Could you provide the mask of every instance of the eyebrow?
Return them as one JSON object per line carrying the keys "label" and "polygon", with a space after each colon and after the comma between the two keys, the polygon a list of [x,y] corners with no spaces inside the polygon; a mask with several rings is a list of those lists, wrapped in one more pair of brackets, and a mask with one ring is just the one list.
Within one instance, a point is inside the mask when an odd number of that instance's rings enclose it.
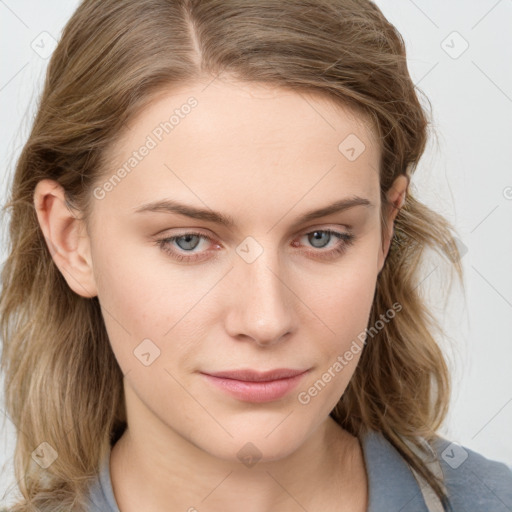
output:
{"label": "eyebrow", "polygon": [[[235,222],[233,217],[208,209],[204,209],[184,204],[172,199],[164,199],[141,205],[134,210],[134,213],[142,213],[153,212],[172,213],[196,219],[210,222],[222,225],[228,228],[235,228]],[[353,196],[339,200],[322,208],[308,211],[296,220],[295,225],[301,224],[319,218],[336,213],[347,210],[356,206],[360,206],[373,207],[374,205],[368,199],[357,196]]]}

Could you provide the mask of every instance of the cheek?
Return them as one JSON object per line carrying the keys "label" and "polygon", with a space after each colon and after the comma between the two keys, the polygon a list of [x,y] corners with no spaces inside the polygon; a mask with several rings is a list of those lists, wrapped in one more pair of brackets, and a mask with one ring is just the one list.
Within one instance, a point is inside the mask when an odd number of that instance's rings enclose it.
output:
{"label": "cheek", "polygon": [[175,310],[173,295],[163,277],[144,261],[140,248],[130,247],[125,243],[122,251],[114,238],[109,238],[105,244],[98,245],[93,255],[95,277],[98,291],[98,297],[101,305],[106,328],[113,350],[124,373],[132,366],[135,361],[133,352],[144,339],[151,339],[158,347],[163,334],[169,330],[170,320],[169,313]]}
{"label": "cheek", "polygon": [[216,311],[207,305],[212,303],[214,293],[209,294],[221,277],[219,271],[215,272],[176,265],[168,262],[159,252],[160,248],[139,244],[125,245],[125,250],[121,252],[115,250],[116,243],[101,244],[93,255],[98,294],[109,339],[116,358],[124,374],[141,366],[140,354],[150,353],[151,367],[172,367],[174,361],[180,361],[180,368],[186,371],[189,365],[187,356],[200,350],[200,344],[196,342],[205,338]]}
{"label": "cheek", "polygon": [[329,414],[336,405],[346,389],[357,367],[365,344],[366,330],[374,294],[375,277],[358,275],[345,279],[333,279],[328,292],[315,298],[315,311],[328,328],[327,335],[314,337],[315,333],[311,331],[308,337],[315,340],[318,357],[317,369],[298,391],[296,397],[299,404],[320,417]]}
{"label": "cheek", "polygon": [[[365,329],[374,297],[377,277],[376,263],[377,257],[365,249],[358,252],[354,251],[349,257],[341,261],[339,265],[332,267],[328,275],[324,275],[316,283],[310,279],[303,279],[301,286],[304,296],[308,297],[309,303],[313,305],[313,309],[332,331],[343,338],[349,335],[353,335],[355,330]],[[305,293],[309,288],[309,295]]]}
{"label": "cheek", "polygon": [[[362,251],[343,261],[329,276],[312,288],[309,281],[309,294],[305,302],[312,305],[312,310],[322,323],[311,320],[310,325],[322,329],[323,335],[316,334],[317,348],[321,354],[322,360],[318,372],[322,377],[322,382],[327,382],[335,403],[347,385],[359,361],[364,346],[370,313],[374,299],[377,276],[376,261],[372,253]],[[308,332],[308,338],[313,338],[315,334],[314,329]],[[303,281],[302,288],[304,295],[307,285],[307,281]],[[307,324],[302,328],[308,330]]]}

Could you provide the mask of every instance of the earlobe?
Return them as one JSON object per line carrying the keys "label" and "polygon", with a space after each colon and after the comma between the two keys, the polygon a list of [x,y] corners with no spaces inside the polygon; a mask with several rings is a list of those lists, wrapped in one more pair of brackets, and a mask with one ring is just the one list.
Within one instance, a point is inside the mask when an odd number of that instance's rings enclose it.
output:
{"label": "earlobe", "polygon": [[66,203],[65,192],[61,185],[52,180],[44,179],[37,183],[34,194],[34,203],[39,224],[51,255],[58,268],[72,290],[79,295],[88,298],[96,296],[97,290],[93,272],[89,237],[86,232],[84,222]]}

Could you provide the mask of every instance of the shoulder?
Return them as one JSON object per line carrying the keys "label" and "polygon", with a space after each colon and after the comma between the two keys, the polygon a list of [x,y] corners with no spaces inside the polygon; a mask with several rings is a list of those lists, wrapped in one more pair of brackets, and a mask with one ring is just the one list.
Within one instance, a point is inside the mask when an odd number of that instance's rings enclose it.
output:
{"label": "shoulder", "polygon": [[486,458],[481,454],[464,446],[441,437],[437,436],[431,443],[438,456],[452,507],[455,512],[462,511],[492,510],[494,512],[509,512],[512,508],[512,471],[506,464]]}

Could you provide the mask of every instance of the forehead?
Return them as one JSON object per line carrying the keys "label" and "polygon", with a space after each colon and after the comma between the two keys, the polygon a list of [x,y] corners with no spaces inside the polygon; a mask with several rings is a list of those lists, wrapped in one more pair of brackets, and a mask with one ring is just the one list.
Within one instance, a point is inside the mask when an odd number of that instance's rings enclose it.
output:
{"label": "forehead", "polygon": [[112,183],[100,208],[108,208],[114,202],[118,211],[131,212],[142,202],[167,197],[191,200],[197,204],[204,198],[212,208],[224,211],[229,204],[237,209],[240,201],[254,206],[276,202],[291,204],[307,194],[310,204],[316,204],[324,197],[323,202],[349,195],[378,196],[378,171],[380,152],[373,130],[367,118],[348,108],[316,94],[291,91],[265,84],[257,84],[217,78],[212,81],[198,82],[162,91],[127,124],[127,129],[110,152],[109,165],[98,185]]}

